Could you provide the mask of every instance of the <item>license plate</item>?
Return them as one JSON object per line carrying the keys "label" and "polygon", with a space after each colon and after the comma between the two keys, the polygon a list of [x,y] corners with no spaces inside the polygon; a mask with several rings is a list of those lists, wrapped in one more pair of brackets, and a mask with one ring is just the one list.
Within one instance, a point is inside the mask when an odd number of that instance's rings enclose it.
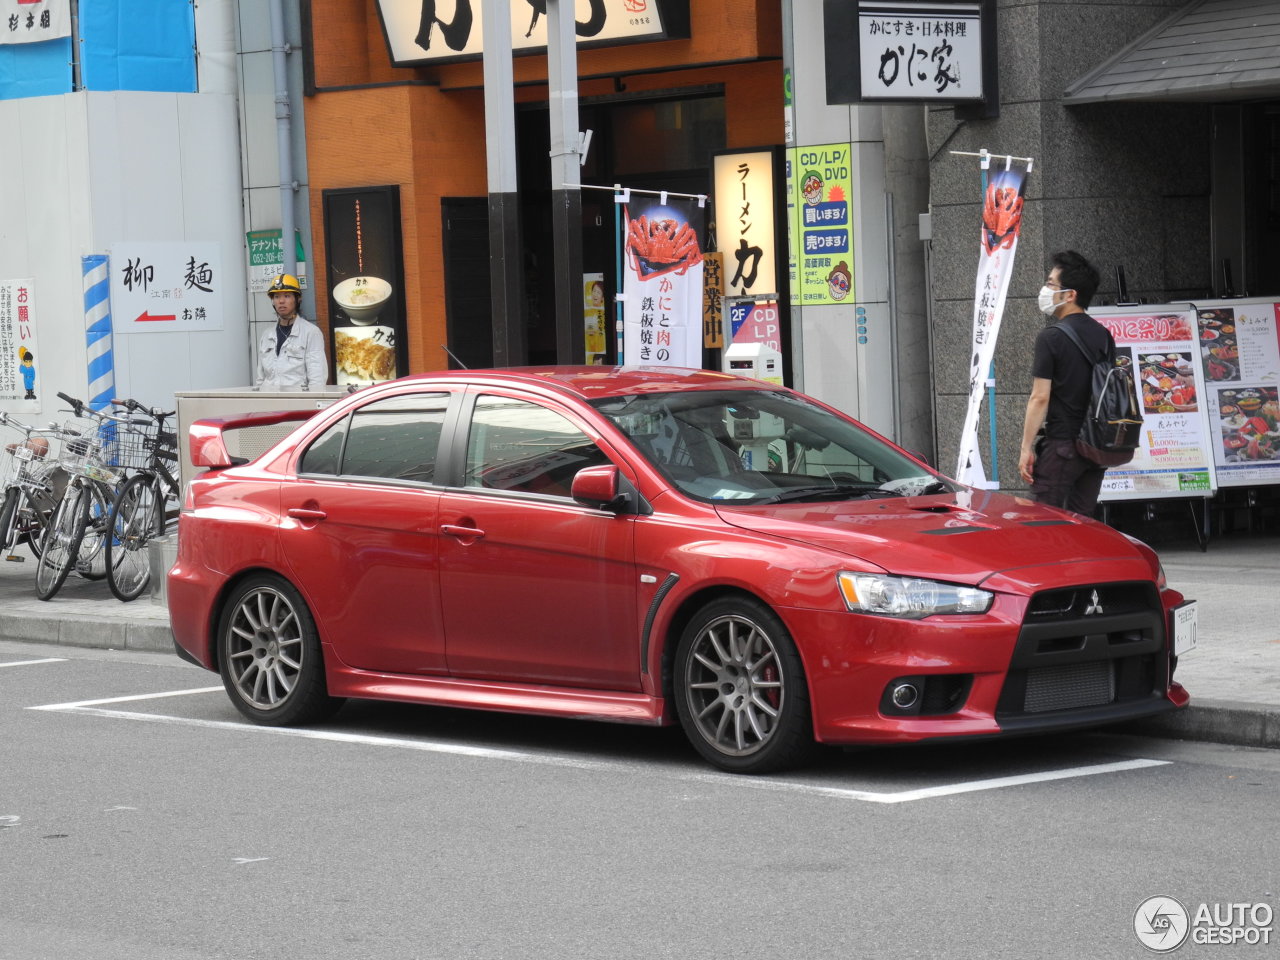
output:
{"label": "license plate", "polygon": [[33,458],[34,452],[31,448],[19,443],[14,449],[13,454],[17,460],[24,461],[28,461]]}
{"label": "license plate", "polygon": [[1174,637],[1173,652],[1175,656],[1181,656],[1186,653],[1197,648],[1198,643],[1197,630],[1197,609],[1196,600],[1186,602],[1173,609],[1173,625]]}

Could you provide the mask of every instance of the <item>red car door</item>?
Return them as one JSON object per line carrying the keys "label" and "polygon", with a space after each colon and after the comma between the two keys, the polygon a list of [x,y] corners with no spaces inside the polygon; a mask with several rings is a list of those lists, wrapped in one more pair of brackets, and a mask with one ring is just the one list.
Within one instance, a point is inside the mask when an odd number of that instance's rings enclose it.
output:
{"label": "red car door", "polygon": [[446,673],[439,599],[438,564],[438,493],[433,485],[435,461],[448,400],[447,393],[399,395],[362,406],[317,438],[298,459],[298,476],[281,485],[281,542],[295,579],[309,602],[322,638],[347,665],[365,669],[399,673]]}
{"label": "red car door", "polygon": [[462,488],[442,492],[439,511],[441,600],[450,672],[455,676],[621,690],[640,690],[639,629],[637,621],[637,576],[634,563],[634,517],[581,506],[568,497],[572,476],[583,467],[611,462],[604,452],[569,414],[542,403],[494,394],[477,395],[469,422]]}

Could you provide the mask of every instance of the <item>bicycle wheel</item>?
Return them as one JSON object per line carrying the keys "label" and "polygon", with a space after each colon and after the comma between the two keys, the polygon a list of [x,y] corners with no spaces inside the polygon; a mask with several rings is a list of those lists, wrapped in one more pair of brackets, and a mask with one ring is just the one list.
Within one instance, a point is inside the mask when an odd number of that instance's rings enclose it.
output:
{"label": "bicycle wheel", "polygon": [[[0,535],[4,536],[10,550],[15,550],[19,544],[27,543],[34,557],[39,558],[42,537],[46,521],[45,513],[33,500],[29,492],[24,488],[16,488],[9,493],[17,492],[12,515],[0,511]],[[3,510],[8,510],[9,498],[7,494]]]}
{"label": "bicycle wheel", "polygon": [[149,476],[140,474],[131,478],[120,491],[111,507],[108,528],[113,534],[106,546],[106,570],[111,591],[119,599],[126,602],[134,600],[144,592],[150,582],[150,562],[149,541],[162,533],[163,518],[155,480]]}
{"label": "bicycle wheel", "polygon": [[36,594],[40,600],[49,600],[58,592],[75,562],[87,521],[91,496],[81,482],[74,482],[68,486],[64,495],[54,510],[45,532],[41,556],[36,569]]}
{"label": "bicycle wheel", "polygon": [[87,483],[89,494],[88,508],[84,526],[84,533],[74,566],[77,576],[92,581],[103,580],[107,575],[107,551],[110,508],[114,498],[114,490],[110,486],[95,481]]}

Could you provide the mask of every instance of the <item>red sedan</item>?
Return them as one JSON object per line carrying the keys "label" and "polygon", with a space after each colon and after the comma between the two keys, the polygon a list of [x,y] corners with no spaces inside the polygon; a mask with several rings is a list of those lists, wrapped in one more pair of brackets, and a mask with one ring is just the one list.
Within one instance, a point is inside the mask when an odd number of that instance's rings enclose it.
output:
{"label": "red sedan", "polygon": [[353,394],[311,418],[253,463],[234,463],[223,432],[279,421],[285,414],[252,415],[194,424],[190,437],[193,462],[208,469],[189,485],[179,527],[178,559],[168,576],[167,594],[178,653],[221,676],[235,707],[257,724],[299,724],[325,719],[347,698],[366,698],[647,724],[681,724],[699,754],[723,769],[754,774],[796,764],[818,744],[870,744],[1080,728],[1148,716],[1186,705],[1187,693],[1172,679],[1182,634],[1194,628],[1194,609],[1166,585],[1154,551],[1098,522],[1011,496],[963,487],[844,415],[806,396],[768,383],[708,372],[585,367],[453,372],[408,377]]}

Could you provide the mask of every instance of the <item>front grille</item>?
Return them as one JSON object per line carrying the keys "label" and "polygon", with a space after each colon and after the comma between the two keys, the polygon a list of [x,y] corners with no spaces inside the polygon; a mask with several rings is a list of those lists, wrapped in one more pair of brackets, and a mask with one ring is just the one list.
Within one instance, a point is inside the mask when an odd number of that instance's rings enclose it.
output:
{"label": "front grille", "polygon": [[1028,671],[1024,707],[1025,712],[1030,713],[1104,705],[1113,702],[1115,695],[1115,677],[1109,661],[1094,662],[1033,669]]}
{"label": "front grille", "polygon": [[1124,582],[1085,585],[1043,592],[1032,597],[997,706],[997,719],[1004,721],[1065,711],[1097,711],[1163,695],[1169,674],[1163,609],[1154,583]]}

